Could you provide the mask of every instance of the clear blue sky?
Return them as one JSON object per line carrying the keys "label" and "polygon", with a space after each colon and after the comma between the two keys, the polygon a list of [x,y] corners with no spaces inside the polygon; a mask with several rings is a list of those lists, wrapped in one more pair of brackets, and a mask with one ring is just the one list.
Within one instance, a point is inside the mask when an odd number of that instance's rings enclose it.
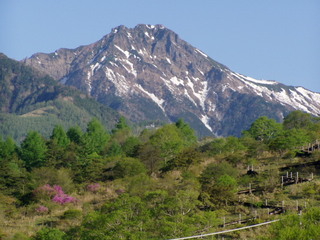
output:
{"label": "clear blue sky", "polygon": [[12,58],[20,60],[37,52],[52,52],[60,48],[74,48],[94,42],[110,32],[111,28],[121,25],[132,27],[140,23],[151,24],[162,24],[174,31],[183,39],[204,52],[214,59],[227,66],[232,70],[248,76],[260,79],[276,80],[287,85],[301,86],[314,91],[320,92],[320,0],[314,0],[179,0],[13,0],[0,0],[0,51]]}

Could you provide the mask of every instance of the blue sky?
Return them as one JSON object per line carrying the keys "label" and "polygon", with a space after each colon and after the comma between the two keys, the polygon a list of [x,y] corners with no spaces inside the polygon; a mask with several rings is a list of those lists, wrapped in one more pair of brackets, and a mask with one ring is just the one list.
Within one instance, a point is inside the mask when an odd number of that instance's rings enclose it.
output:
{"label": "blue sky", "polygon": [[162,24],[174,31],[183,39],[204,52],[217,61],[227,66],[232,70],[245,75],[259,79],[275,80],[287,85],[302,86],[310,90],[320,92],[320,0],[271,0],[265,1],[249,0],[134,0],[0,0],[0,52],[4,53],[9,57],[20,60],[37,52],[52,52],[60,48],[73,48],[95,42],[110,32],[112,28],[122,24],[131,27],[141,23],[150,24]]}

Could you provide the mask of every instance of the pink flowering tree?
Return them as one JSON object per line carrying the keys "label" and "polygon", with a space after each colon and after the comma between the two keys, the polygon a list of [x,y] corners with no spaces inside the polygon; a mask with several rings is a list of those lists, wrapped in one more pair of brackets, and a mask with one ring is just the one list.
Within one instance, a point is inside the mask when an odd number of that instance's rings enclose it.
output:
{"label": "pink flowering tree", "polygon": [[76,202],[76,200],[75,198],[64,193],[64,192],[61,186],[57,185],[54,185],[53,187],[48,184],[45,185],[38,188],[34,191],[36,195],[45,196],[49,197],[54,202],[59,204],[63,204]]}

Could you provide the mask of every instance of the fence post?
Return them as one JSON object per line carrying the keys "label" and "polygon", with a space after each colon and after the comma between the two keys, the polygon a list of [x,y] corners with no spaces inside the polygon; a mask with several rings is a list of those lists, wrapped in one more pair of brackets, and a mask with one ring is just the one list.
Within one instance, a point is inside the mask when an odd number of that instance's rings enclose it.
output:
{"label": "fence post", "polygon": [[223,221],[223,228],[225,228],[226,220],[225,215],[223,218],[224,223]]}
{"label": "fence post", "polygon": [[281,176],[281,186],[283,189],[284,183],[284,176]]}
{"label": "fence post", "polygon": [[299,175],[297,171],[296,176],[296,184],[298,184],[298,181]]}
{"label": "fence post", "polygon": [[239,224],[241,224],[241,213],[239,213]]}
{"label": "fence post", "polygon": [[301,209],[298,214],[299,214],[300,225],[302,225],[301,219],[302,211]]}

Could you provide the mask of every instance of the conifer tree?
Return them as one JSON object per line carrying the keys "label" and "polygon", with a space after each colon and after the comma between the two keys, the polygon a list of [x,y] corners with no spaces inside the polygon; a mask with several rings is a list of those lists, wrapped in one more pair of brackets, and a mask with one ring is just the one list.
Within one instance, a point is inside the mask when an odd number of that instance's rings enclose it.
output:
{"label": "conifer tree", "polygon": [[105,147],[108,142],[110,138],[110,136],[106,131],[101,123],[98,119],[93,119],[88,123],[87,127],[87,131],[85,135],[84,134],[83,142],[85,146],[87,155],[95,152],[99,154]]}
{"label": "conifer tree", "polygon": [[56,142],[59,146],[66,147],[70,142],[66,133],[61,125],[57,125],[53,130],[51,137],[52,140]]}
{"label": "conifer tree", "polygon": [[27,134],[27,136],[21,145],[21,152],[20,150],[21,159],[25,162],[27,170],[31,170],[32,168],[44,166],[47,149],[45,142],[45,141],[39,133],[34,131],[32,131]]}

